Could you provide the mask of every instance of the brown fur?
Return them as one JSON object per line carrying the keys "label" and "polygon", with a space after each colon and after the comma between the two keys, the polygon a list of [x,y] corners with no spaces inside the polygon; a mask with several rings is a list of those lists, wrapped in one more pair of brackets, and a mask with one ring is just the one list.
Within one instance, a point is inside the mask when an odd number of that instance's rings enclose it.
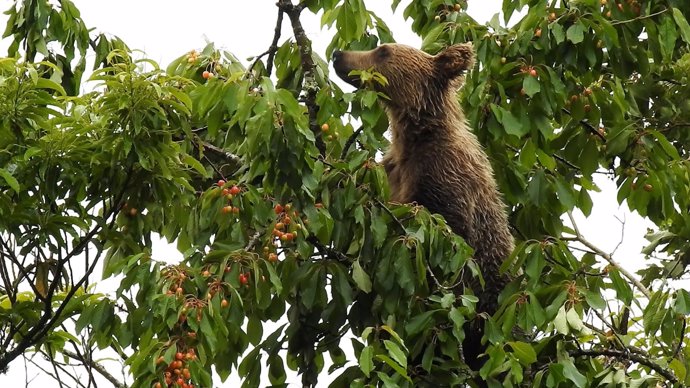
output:
{"label": "brown fur", "polygon": [[479,311],[493,314],[497,307],[497,296],[510,279],[499,274],[499,265],[513,250],[513,239],[509,230],[506,212],[486,154],[469,128],[457,98],[457,90],[464,80],[463,73],[474,64],[471,44],[452,45],[434,57],[414,48],[398,44],[387,44],[370,51],[354,52],[335,52],[334,67],[341,78],[359,87],[358,79],[349,75],[351,70],[374,70],[386,77],[388,84],[377,88],[390,98],[382,100],[389,119],[392,136],[391,145],[382,162],[387,172],[393,200],[404,203],[415,202],[428,208],[432,212],[443,215],[454,232],[462,236],[475,251],[475,256],[487,285],[482,291],[474,281],[471,288],[480,296]]}

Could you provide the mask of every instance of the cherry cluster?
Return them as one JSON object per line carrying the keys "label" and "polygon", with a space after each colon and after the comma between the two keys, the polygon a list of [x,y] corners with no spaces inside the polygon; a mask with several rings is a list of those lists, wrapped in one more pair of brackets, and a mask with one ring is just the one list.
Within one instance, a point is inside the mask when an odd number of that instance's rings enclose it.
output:
{"label": "cherry cluster", "polygon": [[157,359],[156,364],[164,367],[164,373],[163,371],[164,380],[153,383],[153,388],[173,387],[178,388],[194,388],[192,381],[192,375],[187,366],[188,363],[197,359],[196,353],[194,348],[190,348],[185,352],[178,351],[175,355],[173,361],[166,365],[163,355]]}
{"label": "cherry cluster", "polygon": [[240,207],[233,206],[233,200],[237,195],[241,193],[241,189],[237,186],[233,185],[230,187],[225,187],[227,182],[221,179],[217,183],[218,187],[222,188],[222,196],[228,200],[228,205],[224,206],[221,210],[222,213],[227,214],[231,213],[235,215],[238,215],[240,211]]}

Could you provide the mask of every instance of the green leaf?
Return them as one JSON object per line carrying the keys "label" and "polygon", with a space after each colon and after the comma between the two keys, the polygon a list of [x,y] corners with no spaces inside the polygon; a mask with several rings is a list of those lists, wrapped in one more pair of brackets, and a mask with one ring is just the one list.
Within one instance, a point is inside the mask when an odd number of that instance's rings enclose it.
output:
{"label": "green leaf", "polygon": [[673,17],[675,21],[679,28],[681,36],[686,43],[690,43],[690,25],[685,17],[681,11],[677,8],[673,8]]}
{"label": "green leaf", "polygon": [[66,93],[63,87],[57,83],[49,79],[43,78],[38,78],[36,83],[36,87],[39,88],[54,90],[61,94],[62,95],[66,95]]}
{"label": "green leaf", "polygon": [[506,133],[520,137],[527,133],[528,128],[524,128],[522,124],[511,112],[500,106],[491,103],[491,109],[498,122],[504,125]]}
{"label": "green leaf", "polygon": [[407,380],[411,382],[411,380],[407,375],[406,370],[397,363],[387,356],[382,354],[379,354],[375,357],[388,365],[392,368],[400,375],[407,379]]}
{"label": "green leaf", "polygon": [[412,317],[409,321],[405,327],[406,332],[410,335],[414,335],[424,330],[430,326],[433,322],[432,316],[438,311],[443,311],[441,310],[431,310]]}
{"label": "green leaf", "polygon": [[536,206],[540,206],[545,203],[547,198],[546,194],[547,186],[547,182],[544,170],[540,169],[535,172],[527,188],[530,199]]}
{"label": "green leaf", "polygon": [[263,334],[263,326],[261,320],[254,318],[249,318],[247,325],[247,336],[251,344],[257,346],[261,341]]}
{"label": "green leaf", "polygon": [[407,368],[407,358],[404,352],[400,348],[397,344],[389,340],[384,340],[384,344],[390,355],[392,359],[396,361],[400,365],[404,368]]}
{"label": "green leaf", "polygon": [[587,289],[583,290],[583,291],[587,304],[591,307],[599,310],[603,310],[606,306],[606,302],[598,291],[597,292]]}
{"label": "green leaf", "polygon": [[536,353],[531,345],[527,343],[516,341],[518,342],[508,342],[508,345],[510,345],[516,358],[525,366],[536,362],[537,358]]}
{"label": "green leaf", "polygon": [[579,332],[583,330],[584,326],[584,325],[578,313],[575,308],[570,308],[566,313],[566,319],[570,327],[574,329]]}
{"label": "green leaf", "polygon": [[198,160],[187,154],[185,154],[183,158],[183,162],[198,172],[202,177],[206,177],[206,178],[210,176],[209,174],[204,167]]}
{"label": "green leaf", "polygon": [[664,62],[670,62],[673,56],[675,49],[676,41],[678,37],[678,33],[676,29],[675,25],[671,17],[664,17],[658,27],[659,36],[659,40],[661,52]]}
{"label": "green leaf", "polygon": [[617,293],[617,297],[623,301],[626,305],[630,305],[633,295],[632,291],[629,284],[621,277],[620,272],[616,269],[612,269],[609,273],[614,289]]}
{"label": "green leaf", "polygon": [[370,377],[370,374],[374,367],[373,362],[373,348],[370,346],[366,346],[362,351],[359,358],[359,366],[362,371],[365,375],[365,376]]}
{"label": "green leaf", "polygon": [[675,357],[669,364],[669,368],[671,368],[680,381],[685,381],[685,380],[687,373],[687,369],[684,363]]}
{"label": "green leaf", "polygon": [[566,35],[568,40],[575,44],[581,43],[584,39],[584,27],[579,20],[567,29]]}
{"label": "green leaf", "polygon": [[550,30],[555,39],[557,44],[561,44],[565,39],[566,37],[565,32],[561,24],[556,23],[552,23],[549,27]]}
{"label": "green leaf", "polygon": [[353,279],[358,288],[367,293],[371,292],[372,288],[372,284],[369,276],[360,265],[359,260],[356,260],[353,264]]}
{"label": "green leaf", "polygon": [[566,359],[559,362],[563,367],[563,374],[566,378],[575,383],[575,387],[576,386],[580,388],[587,386],[587,378],[582,374],[578,371],[571,359]]}
{"label": "green leaf", "polygon": [[690,315],[690,293],[683,289],[677,290],[674,309],[678,314],[686,315]]}
{"label": "green leaf", "polygon": [[214,330],[211,324],[211,319],[205,314],[203,314],[200,325],[200,329],[204,339],[209,346],[212,353],[216,351],[215,350],[217,345],[217,338]]}
{"label": "green leaf", "polygon": [[576,204],[576,200],[573,192],[573,188],[561,179],[556,179],[556,191],[559,201],[563,205],[565,209],[571,210]]}
{"label": "green leaf", "polygon": [[559,333],[567,335],[570,332],[567,320],[565,308],[564,306],[561,306],[556,317],[553,322],[555,328]]}
{"label": "green leaf", "polygon": [[9,172],[4,169],[0,169],[0,175],[10,187],[13,190],[17,193],[19,193],[20,187],[18,182]]}
{"label": "green leaf", "polygon": [[383,244],[386,238],[388,231],[387,225],[384,220],[378,208],[372,207],[371,212],[371,228],[374,240],[375,247],[380,248]]}
{"label": "green leaf", "polygon": [[408,350],[407,349],[403,342],[402,338],[398,335],[398,333],[393,330],[390,326],[386,325],[382,325],[380,328],[384,330],[390,334],[392,338],[394,338],[402,347],[406,352]]}
{"label": "green leaf", "polygon": [[664,317],[668,312],[666,308],[666,302],[669,294],[662,290],[653,292],[643,313],[645,334],[649,335],[652,334],[660,328]]}
{"label": "green leaf", "polygon": [[454,294],[449,293],[445,293],[441,300],[441,306],[446,309],[448,309],[453,306],[454,303],[456,298]]}
{"label": "green leaf", "polygon": [[530,76],[532,75],[527,75],[523,80],[523,88],[526,94],[530,97],[532,97],[540,91],[540,84],[536,77]]}
{"label": "green leaf", "polygon": [[669,141],[663,134],[657,131],[653,130],[649,130],[649,134],[653,136],[664,151],[668,156],[677,161],[680,157],[678,151]]}

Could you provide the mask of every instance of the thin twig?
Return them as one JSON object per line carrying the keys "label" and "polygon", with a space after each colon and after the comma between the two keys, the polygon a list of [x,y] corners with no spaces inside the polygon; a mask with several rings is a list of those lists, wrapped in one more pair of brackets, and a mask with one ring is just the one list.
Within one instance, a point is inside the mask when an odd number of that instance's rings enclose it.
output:
{"label": "thin twig", "polygon": [[[571,168],[575,170],[580,171],[580,167],[577,166],[563,157],[553,152],[552,156],[557,160],[561,162]],[[513,151],[517,153],[521,153],[521,150],[513,146],[509,145],[507,147]]]}
{"label": "thin twig", "polygon": [[620,239],[618,243],[614,248],[611,253],[613,256],[622,244],[624,240],[625,234],[625,224],[626,220],[625,219],[625,215],[623,215],[623,219],[622,220],[616,216],[615,215],[616,220],[618,220],[621,225],[621,235]]}
{"label": "thin twig", "polygon": [[660,11],[648,15],[640,16],[637,17],[632,19],[623,20],[611,22],[610,25],[618,25],[632,22],[645,19],[654,17],[669,11],[669,7]]}
{"label": "thin twig", "polygon": [[384,209],[389,216],[391,216],[396,223],[400,230],[403,234],[407,234],[407,232],[401,220],[396,217],[392,212],[380,199],[376,198],[374,200],[380,207]]}

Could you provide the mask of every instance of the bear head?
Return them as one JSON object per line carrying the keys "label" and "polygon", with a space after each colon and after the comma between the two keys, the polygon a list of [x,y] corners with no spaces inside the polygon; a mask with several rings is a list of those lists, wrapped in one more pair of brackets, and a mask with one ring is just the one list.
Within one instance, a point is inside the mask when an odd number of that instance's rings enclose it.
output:
{"label": "bear head", "polygon": [[333,56],[333,65],[338,76],[355,87],[360,87],[360,77],[349,74],[353,71],[374,71],[384,76],[388,82],[384,85],[375,83],[375,89],[389,97],[383,100],[385,107],[396,116],[417,122],[424,119],[424,116],[435,116],[442,113],[448,105],[447,98],[455,98],[455,94],[462,81],[464,72],[473,66],[474,57],[471,44],[456,44],[448,47],[434,56],[412,47],[400,44],[385,44],[368,51],[334,51]]}

